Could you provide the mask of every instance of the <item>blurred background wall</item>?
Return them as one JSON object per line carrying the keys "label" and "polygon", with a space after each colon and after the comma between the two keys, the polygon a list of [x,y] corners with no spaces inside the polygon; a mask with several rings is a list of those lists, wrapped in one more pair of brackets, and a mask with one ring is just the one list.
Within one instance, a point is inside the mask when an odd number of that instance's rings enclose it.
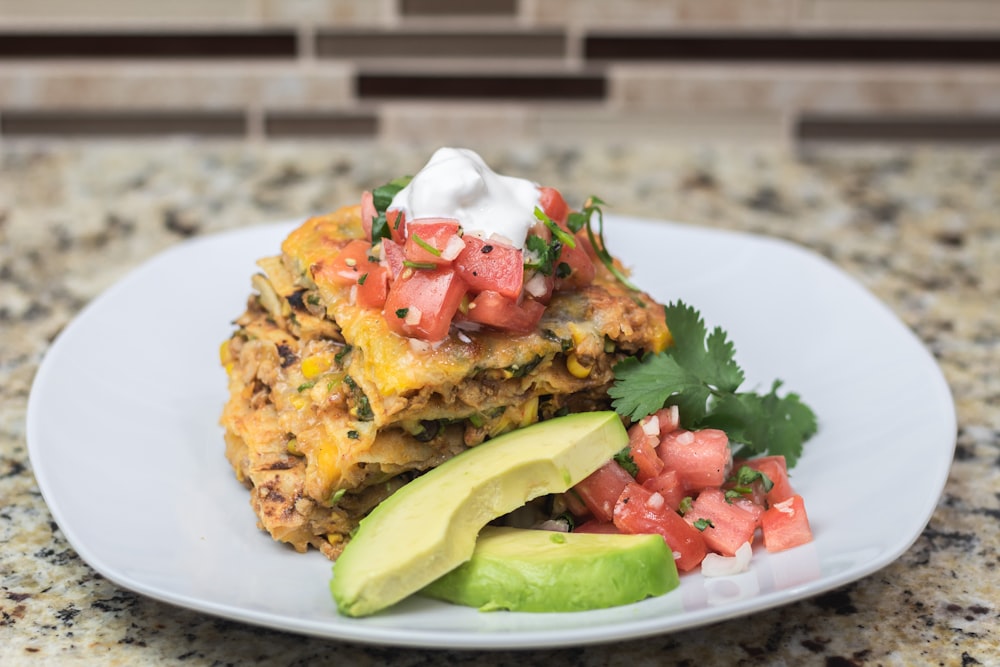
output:
{"label": "blurred background wall", "polygon": [[1000,139],[1000,0],[174,0],[159,2],[115,0],[0,0],[0,138],[35,136],[138,136],[179,134],[248,138],[359,137],[398,141],[481,141],[511,137],[532,140],[717,138],[753,141],[934,138],[974,142]]}

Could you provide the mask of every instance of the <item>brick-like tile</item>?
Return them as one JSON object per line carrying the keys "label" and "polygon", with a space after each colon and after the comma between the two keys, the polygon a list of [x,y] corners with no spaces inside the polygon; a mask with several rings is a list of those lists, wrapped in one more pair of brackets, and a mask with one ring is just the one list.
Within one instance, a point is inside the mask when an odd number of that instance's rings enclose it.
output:
{"label": "brick-like tile", "polygon": [[257,108],[316,110],[343,109],[353,102],[353,71],[350,67],[330,62],[322,67],[267,65],[248,66],[242,63],[187,64],[159,63],[140,65],[117,62],[0,64],[0,107],[25,110],[92,109],[212,109]]}
{"label": "brick-like tile", "polygon": [[994,0],[802,0],[799,5],[795,22],[797,26],[808,27],[851,29],[862,32],[923,30],[935,33],[958,31],[978,33],[1000,30],[1000,4]]}
{"label": "brick-like tile", "polygon": [[355,58],[440,58],[444,57],[457,58],[498,57],[509,58],[563,58],[566,54],[566,35],[560,31],[491,32],[395,31],[335,31],[322,30],[316,36],[316,54],[322,57]]}
{"label": "brick-like tile", "polygon": [[390,25],[395,23],[397,15],[397,0],[257,0],[260,8],[260,20],[266,25],[274,24],[285,25],[290,23],[307,25],[336,26],[359,26]]}
{"label": "brick-like tile", "polygon": [[16,23],[42,23],[101,26],[128,24],[137,25],[147,25],[162,22],[182,22],[192,25],[220,22],[248,21],[258,19],[258,0],[171,0],[167,1],[121,0],[0,0],[0,25]]}
{"label": "brick-like tile", "polygon": [[0,109],[0,134],[7,137],[130,137],[176,135],[191,135],[221,137],[241,137],[246,135],[247,126],[244,114],[240,111],[220,112],[169,112],[157,111],[135,112],[101,111],[11,111]]}
{"label": "brick-like tile", "polygon": [[278,30],[260,31],[210,31],[198,30],[162,32],[145,31],[88,32],[78,31],[64,32],[0,32],[0,59],[125,58],[163,59],[190,58],[210,59],[219,58],[243,58],[250,59],[273,58],[293,58],[298,51],[295,32]]}
{"label": "brick-like tile", "polygon": [[517,14],[518,0],[399,0],[400,14],[405,17],[410,16],[513,16]]}
{"label": "brick-like tile", "polygon": [[379,123],[376,114],[335,114],[319,112],[272,112],[266,113],[263,123],[265,136],[273,138],[312,137],[324,137],[335,136],[372,138],[378,133]]}
{"label": "brick-like tile", "polygon": [[1000,109],[995,114],[987,116],[967,116],[944,114],[874,115],[875,114],[857,115],[805,114],[797,120],[794,130],[796,141],[849,141],[853,142],[870,140],[879,142],[894,141],[938,141],[975,143],[1000,140]]}
{"label": "brick-like tile", "polygon": [[521,16],[528,24],[561,25],[588,28],[634,28],[639,30],[680,26],[741,28],[754,27],[780,28],[790,26],[798,0],[522,0]]}
{"label": "brick-like tile", "polygon": [[470,74],[439,73],[435,74],[379,73],[362,71],[358,76],[357,93],[360,99],[428,99],[437,98],[443,100],[466,99],[582,100],[600,100],[605,97],[606,83],[603,74],[552,74],[508,75],[496,73]]}
{"label": "brick-like tile", "polygon": [[589,34],[585,37],[584,57],[593,60],[704,61],[731,61],[737,63],[767,61],[801,63],[806,62],[891,62],[969,63],[1000,62],[1000,40],[995,36],[946,38],[939,36],[896,34],[879,36],[849,33],[774,34],[714,33],[696,35],[674,32],[655,34]]}
{"label": "brick-like tile", "polygon": [[846,112],[990,113],[1000,109],[1000,70],[994,66],[909,66],[875,65],[864,67],[840,65],[761,65],[701,64],[648,66],[638,65],[614,65],[609,70],[609,94],[613,104],[625,111],[642,110],[728,110]]}

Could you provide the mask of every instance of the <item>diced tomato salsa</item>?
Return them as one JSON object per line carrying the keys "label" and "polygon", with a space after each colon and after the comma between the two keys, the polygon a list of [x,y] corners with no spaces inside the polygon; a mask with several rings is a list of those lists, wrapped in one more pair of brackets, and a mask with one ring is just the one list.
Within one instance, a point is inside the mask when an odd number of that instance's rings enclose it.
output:
{"label": "diced tomato salsa", "polygon": [[633,464],[631,474],[615,460],[609,461],[563,496],[577,501],[565,504],[576,518],[578,531],[660,534],[671,548],[679,571],[689,571],[697,567],[709,552],[732,558],[743,544],[753,544],[758,534],[767,551],[781,551],[810,541],[812,536],[802,497],[794,492],[788,480],[786,461],[783,456],[768,456],[734,462],[726,433],[712,429],[689,431],[679,428],[677,409],[668,407],[630,426],[628,454]]}
{"label": "diced tomato salsa", "polygon": [[[320,267],[327,280],[358,288],[351,293],[355,303],[366,308],[381,309],[390,329],[400,335],[436,342],[446,337],[453,322],[462,321],[514,333],[527,333],[535,330],[554,291],[579,289],[593,282],[597,268],[583,236],[577,233],[575,246],[563,244],[551,271],[526,264],[524,251],[500,239],[487,239],[464,234],[460,220],[445,218],[419,218],[408,220],[397,210],[384,211],[386,236],[372,240],[373,226],[379,215],[372,192],[365,191],[361,199],[361,216],[366,239],[348,242],[327,266]],[[567,222],[571,210],[556,188],[539,187],[539,209],[571,237]],[[529,233],[551,243],[552,231],[540,221]]]}

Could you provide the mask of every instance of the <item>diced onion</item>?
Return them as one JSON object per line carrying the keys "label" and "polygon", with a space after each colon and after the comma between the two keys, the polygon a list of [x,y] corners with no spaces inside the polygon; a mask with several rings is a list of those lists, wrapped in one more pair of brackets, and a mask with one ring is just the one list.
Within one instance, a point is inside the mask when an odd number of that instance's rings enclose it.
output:
{"label": "diced onion", "polygon": [[404,318],[405,324],[409,326],[415,326],[420,323],[422,315],[422,311],[418,308],[414,306],[410,306],[407,310],[406,316]]}
{"label": "diced onion", "polygon": [[681,445],[689,445],[694,443],[695,437],[693,433],[689,431],[685,431],[677,436],[675,442]]}
{"label": "diced onion", "polygon": [[524,284],[524,290],[532,296],[537,297],[543,296],[546,293],[547,289],[545,278],[542,274],[537,273]]}
{"label": "diced onion", "polygon": [[448,240],[445,246],[441,251],[440,258],[447,260],[454,260],[459,255],[466,245],[462,238],[457,235],[453,235]]}
{"label": "diced onion", "polygon": [[660,426],[659,419],[655,414],[648,417],[641,422],[641,429],[647,436],[656,437],[660,435]]}
{"label": "diced onion", "polygon": [[569,532],[569,527],[568,522],[554,519],[549,519],[539,524],[538,529],[556,532],[562,532],[564,533]]}
{"label": "diced onion", "polygon": [[707,554],[700,565],[703,576],[710,577],[735,575],[747,571],[752,558],[752,548],[749,542],[744,542],[736,551],[733,557],[728,557],[713,553]]}
{"label": "diced onion", "polygon": [[653,492],[647,500],[645,504],[651,509],[657,510],[662,508],[665,504],[665,498],[658,492]]}
{"label": "diced onion", "polygon": [[356,304],[357,300],[358,286],[355,284],[351,286],[349,293],[349,303],[352,305]]}

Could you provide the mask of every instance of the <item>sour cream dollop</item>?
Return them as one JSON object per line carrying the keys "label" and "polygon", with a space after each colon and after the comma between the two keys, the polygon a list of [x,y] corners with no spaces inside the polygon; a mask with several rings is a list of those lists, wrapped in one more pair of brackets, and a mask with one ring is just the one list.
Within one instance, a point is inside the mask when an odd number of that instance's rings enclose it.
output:
{"label": "sour cream dollop", "polygon": [[506,241],[522,250],[529,230],[537,221],[533,213],[539,202],[539,191],[536,184],[527,180],[495,173],[476,152],[468,149],[443,147],[437,150],[423,168],[414,176],[409,184],[395,195],[389,208],[404,212],[406,220],[435,217],[457,219],[465,234],[470,234],[486,239],[492,238]]}

